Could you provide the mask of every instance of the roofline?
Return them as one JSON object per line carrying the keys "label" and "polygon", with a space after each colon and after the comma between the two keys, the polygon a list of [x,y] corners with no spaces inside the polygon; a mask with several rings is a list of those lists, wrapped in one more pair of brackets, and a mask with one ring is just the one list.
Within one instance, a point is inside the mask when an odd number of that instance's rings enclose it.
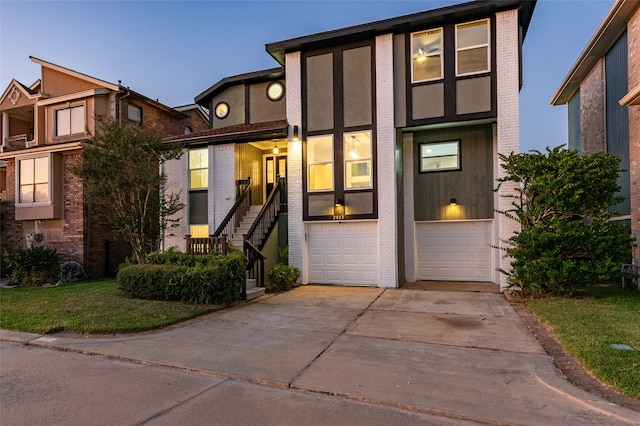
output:
{"label": "roofline", "polygon": [[12,86],[17,86],[22,93],[24,93],[27,98],[31,100],[39,98],[41,95],[38,93],[33,94],[29,92],[25,86],[17,80],[13,78],[3,93],[0,97],[0,104],[4,101],[8,95]]}
{"label": "roofline", "polygon": [[621,99],[620,98],[619,104],[624,106],[639,105],[640,105],[640,84],[638,84],[632,89]]}
{"label": "roofline", "polygon": [[217,144],[236,142],[253,142],[263,140],[267,138],[287,137],[288,133],[288,122],[282,125],[260,130],[247,130],[228,133],[223,133],[211,135],[183,135],[168,137],[163,140],[166,143],[180,143],[185,146],[190,145]]}
{"label": "roofline", "polygon": [[617,40],[627,27],[628,20],[640,4],[637,0],[616,0],[600,25],[574,63],[550,101],[550,105],[562,105],[568,102],[579,88],[580,84],[593,68],[598,60],[603,57],[606,53]]}
{"label": "roofline", "polygon": [[409,32],[430,25],[438,25],[442,22],[490,15],[503,10],[520,9],[520,20],[525,38],[537,0],[477,0],[468,2],[431,10],[338,29],[267,44],[265,47],[268,53],[281,64],[284,64],[284,57],[287,52],[300,50],[326,44],[340,43],[345,39],[352,41],[371,38],[381,34]]}
{"label": "roofline", "polygon": [[203,102],[228,86],[236,84],[276,78],[284,76],[284,67],[276,67],[278,68],[273,68],[246,73],[233,76],[225,77],[195,97],[195,103],[206,107],[208,105],[203,105]]}
{"label": "roofline", "polygon": [[116,91],[119,89],[119,86],[115,84],[75,71],[32,56],[29,56],[32,62],[36,63],[44,67],[52,69],[61,72],[72,75],[75,77],[97,84],[104,86],[109,89]]}

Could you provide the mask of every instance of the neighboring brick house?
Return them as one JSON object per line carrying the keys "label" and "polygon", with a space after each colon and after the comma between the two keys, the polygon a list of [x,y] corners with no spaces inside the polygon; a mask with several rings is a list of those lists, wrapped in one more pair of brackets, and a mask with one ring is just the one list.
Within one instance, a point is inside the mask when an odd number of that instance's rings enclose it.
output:
{"label": "neighboring brick house", "polygon": [[[210,130],[166,140],[183,143],[187,156],[166,166],[171,190],[181,190],[187,207],[182,225],[164,246],[186,247],[181,234],[211,234],[222,231],[220,226],[237,199],[238,185],[251,176],[251,204],[261,207],[276,176],[286,177],[286,221],[278,223],[278,244],[289,246],[289,263],[303,271],[299,282],[397,287],[410,280],[488,281],[506,286],[506,278],[495,269],[509,269],[509,261],[497,247],[517,230],[517,224],[494,211],[507,208],[510,201],[502,197],[514,188],[505,187],[494,193],[495,181],[502,173],[497,153],[519,152],[519,92],[521,85],[521,51],[536,1],[476,1],[268,44],[266,49],[282,67],[226,78],[196,97],[196,102],[210,110]],[[224,233],[236,234],[247,231],[242,227]]]}
{"label": "neighboring brick house", "polygon": [[3,227],[0,239],[0,249],[12,251],[19,247],[24,247],[35,237],[35,243],[55,248],[62,261],[76,261],[83,265],[87,273],[96,277],[113,274],[119,264],[130,251],[130,246],[116,239],[116,230],[110,226],[104,213],[83,204],[83,182],[69,170],[81,161],[83,144],[91,134],[99,130],[99,121],[111,119],[123,122],[154,124],[164,135],[179,134],[209,127],[205,116],[180,112],[122,86],[104,81],[31,56],[32,61],[41,66],[41,78],[29,87],[13,79],[0,98],[0,133],[2,137],[0,147],[0,195]]}
{"label": "neighboring brick house", "polygon": [[620,194],[626,198],[623,202],[613,207],[611,210],[621,214],[613,219],[628,223],[636,239],[634,246],[634,262],[638,265],[640,261],[637,242],[640,238],[640,2],[633,0],[616,0],[609,12],[568,73],[551,101],[552,105],[568,105],[568,147],[586,155],[596,152],[608,152],[620,158],[623,171],[619,176]]}

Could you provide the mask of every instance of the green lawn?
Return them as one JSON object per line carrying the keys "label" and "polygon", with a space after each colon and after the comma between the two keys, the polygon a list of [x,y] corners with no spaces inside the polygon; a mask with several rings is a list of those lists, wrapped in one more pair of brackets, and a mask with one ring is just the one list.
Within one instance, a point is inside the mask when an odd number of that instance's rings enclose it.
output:
{"label": "green lawn", "polygon": [[[571,299],[567,298],[552,297],[528,301],[527,305],[543,322],[550,326],[555,335],[569,353],[597,378],[620,392],[632,397],[640,398],[640,292],[632,290],[625,291],[615,287],[591,287],[585,297]],[[610,344],[626,344],[636,349],[635,351],[615,349]]]}
{"label": "green lawn", "polygon": [[185,303],[129,299],[118,290],[115,279],[103,279],[45,288],[0,288],[0,328],[42,334],[64,331],[93,334],[136,332],[159,328],[186,320],[222,308],[218,306],[192,305]]}

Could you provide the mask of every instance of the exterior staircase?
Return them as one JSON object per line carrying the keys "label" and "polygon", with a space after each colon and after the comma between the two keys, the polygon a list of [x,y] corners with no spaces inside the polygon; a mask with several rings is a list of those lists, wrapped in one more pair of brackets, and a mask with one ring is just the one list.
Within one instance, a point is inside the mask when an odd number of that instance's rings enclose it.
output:
{"label": "exterior staircase", "polygon": [[[252,205],[241,220],[239,225],[230,237],[228,241],[242,251],[244,244],[243,237],[249,231],[256,219],[263,206],[261,205]],[[246,282],[246,300],[250,300],[261,296],[265,294],[265,287],[257,287],[257,279],[247,277]]]}

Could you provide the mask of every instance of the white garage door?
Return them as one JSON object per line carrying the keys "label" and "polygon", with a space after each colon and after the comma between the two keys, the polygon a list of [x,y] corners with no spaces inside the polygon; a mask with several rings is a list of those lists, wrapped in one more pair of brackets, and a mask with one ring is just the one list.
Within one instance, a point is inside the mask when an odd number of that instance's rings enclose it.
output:
{"label": "white garage door", "polygon": [[491,281],[491,221],[475,221],[471,222],[423,223],[416,224],[416,236],[418,255],[418,276],[420,280],[467,281]]}
{"label": "white garage door", "polygon": [[309,271],[309,283],[316,283],[358,285],[378,285],[377,234],[377,222],[360,222],[342,223],[329,223],[307,224],[308,261]]}

